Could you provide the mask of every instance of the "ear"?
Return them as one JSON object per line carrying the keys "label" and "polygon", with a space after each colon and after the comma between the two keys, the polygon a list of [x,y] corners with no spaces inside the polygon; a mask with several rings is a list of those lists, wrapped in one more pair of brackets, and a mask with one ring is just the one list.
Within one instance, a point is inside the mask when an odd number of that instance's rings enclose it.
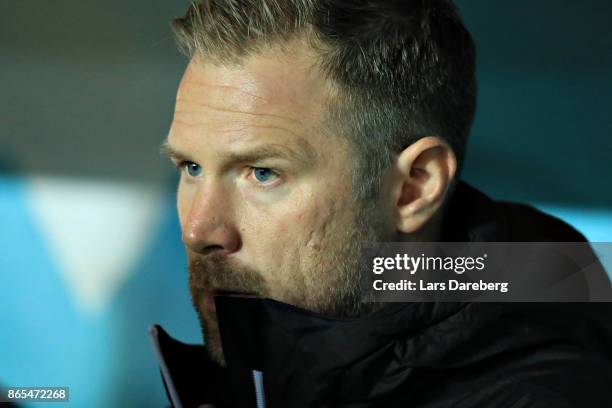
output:
{"label": "ear", "polygon": [[451,147],[442,139],[438,137],[424,137],[415,142],[400,153],[396,162],[396,170],[392,188],[395,205],[396,227],[398,231],[407,234],[415,233],[432,217],[443,204],[447,192],[455,175],[457,166],[456,157]]}

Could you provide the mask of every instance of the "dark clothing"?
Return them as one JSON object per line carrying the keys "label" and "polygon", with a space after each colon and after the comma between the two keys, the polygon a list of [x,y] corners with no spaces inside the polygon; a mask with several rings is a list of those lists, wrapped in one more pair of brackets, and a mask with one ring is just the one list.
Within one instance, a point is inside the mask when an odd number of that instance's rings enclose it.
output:
{"label": "dark clothing", "polygon": [[[186,345],[171,338],[158,326],[154,333],[159,345],[165,382],[171,394],[186,407],[206,402],[219,407],[257,407],[252,370],[262,371],[265,407],[410,407],[417,408],[452,407],[612,407],[612,303],[390,303],[375,313],[359,319],[331,319],[272,300],[229,297],[217,297],[217,312],[228,369],[221,368],[209,361],[201,346]],[[555,218],[523,205],[495,202],[461,182],[452,198],[444,225],[443,239],[449,241],[584,241],[584,237],[570,226]]]}

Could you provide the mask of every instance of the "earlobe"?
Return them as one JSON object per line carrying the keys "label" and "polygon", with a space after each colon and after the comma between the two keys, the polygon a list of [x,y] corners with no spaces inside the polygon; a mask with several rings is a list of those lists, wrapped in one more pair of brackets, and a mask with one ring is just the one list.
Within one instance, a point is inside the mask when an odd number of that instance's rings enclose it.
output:
{"label": "earlobe", "polygon": [[396,205],[396,227],[398,231],[407,234],[415,233],[434,216],[443,203],[447,192],[456,172],[457,163],[455,155],[451,147],[441,137],[423,137],[405,149],[399,154],[396,164],[396,177],[394,189],[394,196]]}

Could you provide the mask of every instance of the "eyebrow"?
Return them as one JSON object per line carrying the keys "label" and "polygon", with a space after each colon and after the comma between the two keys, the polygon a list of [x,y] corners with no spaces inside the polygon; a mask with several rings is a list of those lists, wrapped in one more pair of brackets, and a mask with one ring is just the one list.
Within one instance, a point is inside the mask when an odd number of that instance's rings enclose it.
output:
{"label": "eyebrow", "polygon": [[183,161],[191,161],[189,155],[178,150],[169,144],[167,138],[161,145],[159,149],[160,154],[174,160]]}
{"label": "eyebrow", "polygon": [[[263,144],[252,148],[248,148],[243,151],[228,152],[225,156],[223,160],[225,164],[248,162],[257,162],[265,159],[276,158],[284,159],[291,162],[297,162],[306,166],[311,166],[317,156],[317,154],[310,144],[303,140],[300,140],[298,149],[294,149],[284,145],[278,144]],[[160,153],[172,159],[180,161],[194,161],[188,153],[180,151],[174,147],[166,140],[162,144],[160,148]]]}

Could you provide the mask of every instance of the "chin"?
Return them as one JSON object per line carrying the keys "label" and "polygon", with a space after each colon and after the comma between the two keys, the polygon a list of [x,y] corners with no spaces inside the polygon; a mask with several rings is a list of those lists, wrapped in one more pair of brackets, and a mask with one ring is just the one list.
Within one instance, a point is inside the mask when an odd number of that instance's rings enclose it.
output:
{"label": "chin", "polygon": [[202,330],[202,336],[204,341],[204,345],[211,360],[223,367],[226,367],[226,363],[223,352],[218,324],[216,318],[206,317],[200,312],[198,313]]}

